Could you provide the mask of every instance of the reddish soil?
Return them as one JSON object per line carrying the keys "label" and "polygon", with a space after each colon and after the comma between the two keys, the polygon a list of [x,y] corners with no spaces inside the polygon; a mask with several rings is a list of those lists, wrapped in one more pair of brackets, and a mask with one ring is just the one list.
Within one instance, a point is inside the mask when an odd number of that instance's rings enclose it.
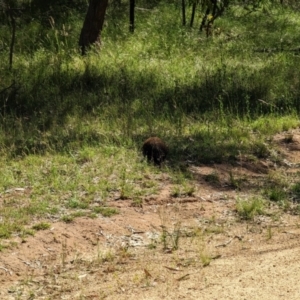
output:
{"label": "reddish soil", "polygon": [[[54,222],[49,230],[40,231],[25,241],[17,237],[12,239],[16,244],[0,253],[0,299],[256,299],[300,299],[300,221],[299,216],[284,212],[275,205],[268,206],[266,215],[258,216],[252,221],[240,221],[235,210],[236,200],[246,198],[262,187],[267,176],[274,171],[297,176],[300,170],[300,130],[294,130],[292,140],[287,134],[279,134],[274,137],[278,150],[284,158],[279,164],[268,160],[250,161],[242,156],[235,166],[225,164],[189,167],[195,178],[196,192],[190,197],[171,197],[172,188],[167,175],[159,195],[150,196],[144,199],[141,207],[134,207],[131,200],[112,201],[108,204],[119,208],[120,213],[110,218],[100,217],[96,219],[78,218],[72,223]],[[176,234],[171,238],[171,233],[176,233],[176,229],[180,230],[177,251],[171,249],[176,243]],[[234,188],[230,173],[237,180]],[[217,181],[212,179],[211,174],[216,174]],[[164,232],[166,237],[165,242],[161,239]]]}

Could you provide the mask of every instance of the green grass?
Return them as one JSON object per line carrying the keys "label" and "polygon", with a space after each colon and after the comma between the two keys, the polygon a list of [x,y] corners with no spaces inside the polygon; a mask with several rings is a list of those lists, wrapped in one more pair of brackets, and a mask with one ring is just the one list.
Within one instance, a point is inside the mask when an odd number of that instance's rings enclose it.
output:
{"label": "green grass", "polygon": [[247,220],[253,220],[255,216],[264,214],[264,209],[265,205],[264,201],[260,198],[255,197],[255,198],[244,200],[238,200],[236,205],[236,209],[238,214],[242,219]]}
{"label": "green grass", "polygon": [[295,182],[297,183],[294,183],[291,189],[293,193],[297,199],[300,199],[300,182]]}
{"label": "green grass", "polygon": [[37,230],[37,231],[49,229],[51,226],[49,223],[45,222],[42,222],[38,223],[32,226],[32,229]]}
{"label": "green grass", "polygon": [[[143,176],[152,168],[140,160],[140,154],[134,149],[111,147],[100,148],[83,147],[76,152],[62,154],[32,155],[12,160],[6,157],[1,162],[0,171],[2,175],[0,179],[0,192],[3,200],[0,210],[4,221],[0,227],[0,237],[7,238],[12,232],[20,231],[34,218],[41,218],[49,215],[56,218],[60,218],[61,214],[65,214],[64,220],[74,217],[74,213],[83,215],[87,215],[95,209],[91,204],[98,203],[102,205],[108,200],[118,200],[126,189],[129,198],[140,197],[154,191],[153,185],[145,186],[142,181]],[[106,216],[113,214],[115,210],[99,206],[98,212]]]}
{"label": "green grass", "polygon": [[[208,39],[195,28],[181,27],[180,7],[166,2],[153,6],[143,3],[152,9],[150,14],[137,9],[137,26],[134,34],[128,34],[127,16],[121,8],[109,11],[102,35],[102,45],[99,53],[93,48],[86,57],[81,57],[77,48],[77,41],[84,16],[83,9],[73,10],[63,17],[55,16],[55,26],[51,27],[37,16],[34,22],[26,22],[21,16],[18,21],[12,71],[7,67],[10,41],[10,29],[1,22],[0,33],[3,38],[0,54],[0,116],[0,189],[2,200],[0,208],[0,238],[7,238],[13,233],[21,233],[31,222],[50,216],[69,222],[79,216],[95,217],[97,213],[110,214],[105,202],[113,200],[129,200],[140,206],[144,196],[158,193],[160,189],[161,171],[143,161],[140,151],[142,143],[149,135],[158,135],[166,141],[171,150],[164,172],[169,173],[174,188],[171,192],[174,197],[194,195],[195,189],[192,175],[186,167],[190,164],[233,162],[241,155],[248,155],[258,159],[278,160],[273,154],[272,135],[299,126],[299,57],[291,49],[299,44],[299,13],[286,7],[268,6],[268,15],[262,9],[246,15],[241,6],[235,6],[215,23],[219,33]],[[218,174],[213,173],[205,177],[208,182],[219,183]],[[277,201],[281,196],[274,190],[269,193],[270,200]],[[231,185],[238,189],[242,186],[231,173]],[[264,48],[278,49],[270,52],[257,51]],[[298,196],[296,184],[292,192]]]}
{"label": "green grass", "polygon": [[272,201],[279,202],[283,201],[287,199],[287,192],[283,189],[279,187],[273,187],[275,188],[271,188],[268,192],[269,199]]}
{"label": "green grass", "polygon": [[116,208],[104,207],[94,207],[93,211],[98,214],[100,213],[102,216],[107,217],[111,217],[111,216],[119,213],[117,209]]}

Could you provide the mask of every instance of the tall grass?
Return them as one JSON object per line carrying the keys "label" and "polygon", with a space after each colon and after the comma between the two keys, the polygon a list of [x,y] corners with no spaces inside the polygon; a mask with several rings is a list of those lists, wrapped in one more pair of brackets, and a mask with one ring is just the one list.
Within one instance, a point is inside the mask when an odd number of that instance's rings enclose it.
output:
{"label": "tall grass", "polygon": [[[59,150],[71,144],[114,142],[128,143],[128,138],[139,142],[141,137],[150,134],[159,134],[163,136],[177,136],[185,131],[191,122],[206,123],[232,125],[233,120],[252,120],[267,114],[277,116],[299,112],[300,107],[298,81],[299,59],[295,52],[287,51],[297,45],[299,38],[295,30],[298,13],[287,8],[274,7],[267,15],[260,11],[249,14],[236,5],[216,24],[219,28],[213,38],[207,39],[195,29],[182,27],[179,8],[171,4],[160,4],[149,11],[137,10],[137,26],[134,34],[129,34],[126,16],[119,11],[109,10],[105,29],[102,34],[102,50],[93,49],[86,58],[80,56],[77,47],[77,40],[83,17],[74,12],[66,20],[46,25],[42,22],[33,21],[18,29],[13,70],[9,71],[7,65],[7,55],[10,35],[6,32],[4,51],[0,52],[2,78],[0,84],[1,89],[16,83],[0,94],[1,126],[0,143],[6,147],[13,145],[17,153],[43,152],[50,149]],[[218,140],[219,136],[215,130],[214,134]],[[117,12],[119,17],[117,22],[115,16]],[[264,49],[268,52],[257,51]]]}
{"label": "tall grass", "polygon": [[[107,135],[107,127],[113,128],[113,132],[126,137],[155,133],[166,135],[165,123],[173,124],[175,135],[183,131],[185,120],[216,121],[233,118],[256,118],[264,114],[281,115],[299,111],[299,95],[298,80],[299,58],[294,52],[286,51],[262,52],[258,49],[277,49],[288,50],[297,44],[299,38],[295,29],[298,23],[297,12],[276,7],[267,15],[260,11],[248,15],[239,7],[233,7],[217,24],[220,29],[213,38],[207,39],[195,29],[182,27],[179,8],[170,4],[160,4],[149,11],[137,10],[137,26],[134,34],[129,34],[126,16],[122,15],[116,22],[114,10],[109,11],[106,26],[102,34],[102,46],[100,51],[91,51],[87,57],[80,57],[77,47],[77,40],[83,16],[70,14],[66,20],[46,25],[42,22],[33,21],[18,29],[17,33],[13,71],[9,71],[7,65],[9,35],[6,30],[0,66],[3,76],[0,83],[2,89],[15,82],[14,86],[1,93],[1,140],[4,145],[14,143],[26,148],[37,150],[44,147],[33,140],[42,141],[47,136],[59,136],[58,140],[50,139],[55,148],[60,149],[60,141],[68,131],[66,139],[88,142],[103,142],[103,135]],[[93,120],[100,125],[102,134],[98,134],[96,128],[89,128]],[[82,134],[72,134],[72,123],[80,123],[74,131],[82,130]],[[94,132],[89,138],[86,131]]]}

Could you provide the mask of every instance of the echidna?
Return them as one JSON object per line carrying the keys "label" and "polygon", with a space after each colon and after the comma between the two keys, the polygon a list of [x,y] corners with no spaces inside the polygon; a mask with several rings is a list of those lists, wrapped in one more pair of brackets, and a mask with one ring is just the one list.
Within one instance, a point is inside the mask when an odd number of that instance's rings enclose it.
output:
{"label": "echidna", "polygon": [[165,159],[168,153],[168,148],[166,145],[160,138],[156,137],[149,137],[144,143],[142,147],[143,155],[148,157],[147,158],[148,162],[152,161],[155,165],[159,165],[160,166],[161,164]]}

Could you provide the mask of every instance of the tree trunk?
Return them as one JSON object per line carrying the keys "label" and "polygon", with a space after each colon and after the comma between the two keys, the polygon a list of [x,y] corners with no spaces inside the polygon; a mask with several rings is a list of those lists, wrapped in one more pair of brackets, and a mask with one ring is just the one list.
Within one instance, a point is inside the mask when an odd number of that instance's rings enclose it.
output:
{"label": "tree trunk", "polygon": [[108,4],[108,0],[90,0],[88,10],[84,22],[81,32],[79,40],[79,46],[81,47],[82,55],[85,55],[86,51],[86,48],[95,43],[100,43],[100,36],[104,21],[106,10]]}
{"label": "tree trunk", "polygon": [[11,22],[12,26],[12,35],[10,47],[9,60],[9,66],[10,70],[12,69],[13,59],[13,54],[15,39],[16,27],[16,23],[13,10],[11,9],[9,9],[8,12]]}
{"label": "tree trunk", "polygon": [[182,23],[184,27],[186,24],[186,17],[185,4],[185,0],[182,0]]}
{"label": "tree trunk", "polygon": [[203,17],[200,27],[200,31],[202,31],[206,26],[206,24],[207,18],[210,12],[210,10],[211,9],[207,8],[204,16]]}
{"label": "tree trunk", "polygon": [[195,14],[197,3],[196,1],[195,1],[192,6],[192,11],[190,23],[190,27],[193,27],[194,20]]}
{"label": "tree trunk", "polygon": [[135,18],[134,14],[135,4],[135,0],[130,0],[130,22],[129,31],[133,33],[134,31],[134,25],[135,27],[134,22]]}

